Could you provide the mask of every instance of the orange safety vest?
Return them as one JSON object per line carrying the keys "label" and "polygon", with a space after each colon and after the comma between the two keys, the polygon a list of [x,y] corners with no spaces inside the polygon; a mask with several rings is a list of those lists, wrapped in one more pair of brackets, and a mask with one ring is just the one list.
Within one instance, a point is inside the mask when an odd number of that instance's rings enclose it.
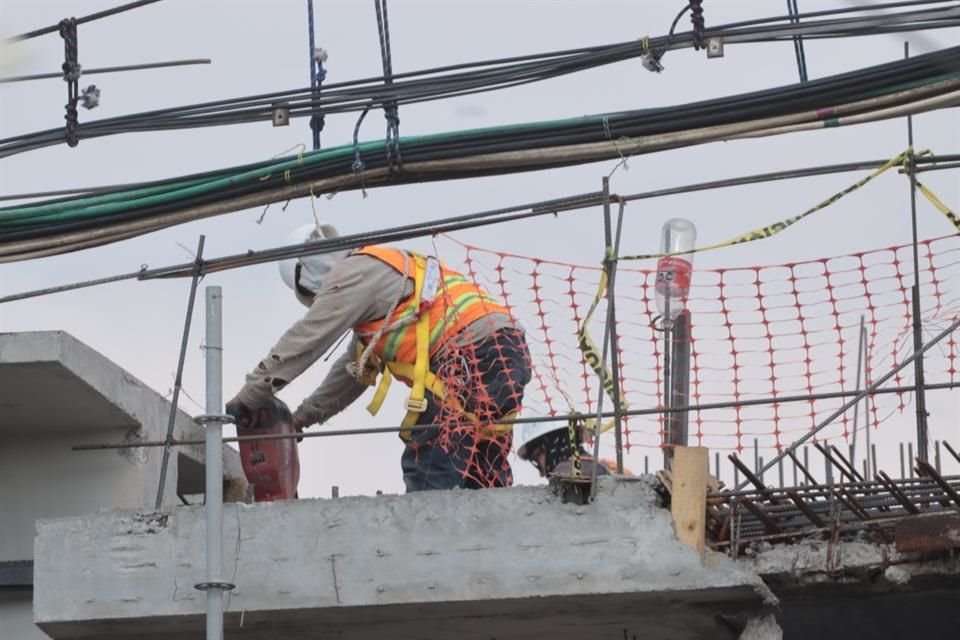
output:
{"label": "orange safety vest", "polygon": [[[364,347],[385,325],[387,329],[371,350],[383,367],[383,376],[368,410],[373,414],[377,413],[388,391],[391,374],[402,379],[412,390],[406,404],[407,414],[402,423],[401,438],[407,441],[411,435],[407,429],[418,421],[419,414],[427,409],[425,394],[427,390],[439,398],[446,398],[445,386],[429,368],[429,360],[445,343],[474,322],[488,315],[498,313],[509,315],[509,310],[466,277],[441,263],[434,264],[433,275],[424,256],[400,250],[368,245],[353,253],[375,257],[414,280],[414,292],[399,304],[389,318],[359,324],[353,328]],[[511,430],[511,424],[484,427],[482,437],[496,437]],[[422,295],[426,289],[434,289],[433,299],[425,299]],[[464,410],[464,415],[473,422],[479,422],[476,416]],[[459,405],[455,398],[447,398],[450,402]],[[435,281],[427,284],[427,279],[435,277]]]}
{"label": "orange safety vest", "polygon": [[[440,278],[435,299],[430,307],[422,311],[429,314],[429,355],[434,356],[442,345],[473,322],[488,315],[497,313],[509,315],[509,310],[468,278],[440,263]],[[397,329],[385,333],[374,347],[373,352],[383,363],[396,362],[413,365],[416,360],[416,323],[412,322]],[[406,271],[409,277],[415,279],[417,270],[425,269],[424,257],[401,250],[369,245],[354,252],[379,259],[402,274]],[[363,323],[353,328],[364,345],[369,340],[363,337],[374,335],[385,322],[388,327],[403,319],[413,319],[421,312],[416,292],[400,303],[391,317]]]}

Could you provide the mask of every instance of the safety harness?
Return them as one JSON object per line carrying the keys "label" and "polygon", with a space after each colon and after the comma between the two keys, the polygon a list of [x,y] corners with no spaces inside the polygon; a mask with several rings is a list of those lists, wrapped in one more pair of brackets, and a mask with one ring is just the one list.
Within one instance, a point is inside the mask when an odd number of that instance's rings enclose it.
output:
{"label": "safety harness", "polygon": [[[401,439],[408,442],[412,435],[411,428],[428,408],[426,390],[474,423],[479,425],[481,421],[475,413],[466,411],[457,398],[448,394],[445,386],[438,376],[430,369],[430,309],[436,301],[442,281],[441,265],[437,259],[406,251],[407,256],[414,261],[414,290],[412,297],[413,314],[376,333],[367,347],[358,344],[357,359],[352,369],[360,381],[369,386],[378,385],[367,410],[374,416],[378,413],[385,399],[393,377],[410,382],[411,391],[405,403],[407,412],[402,422]],[[394,361],[381,362],[371,351],[372,346],[385,334],[404,329],[415,322],[416,351],[414,363]],[[497,424],[482,427],[480,438],[492,439],[511,432],[513,424]],[[510,412],[504,420],[512,420],[517,412]],[[404,268],[404,282],[409,276],[409,270]],[[379,384],[376,383],[377,372],[382,374]]]}

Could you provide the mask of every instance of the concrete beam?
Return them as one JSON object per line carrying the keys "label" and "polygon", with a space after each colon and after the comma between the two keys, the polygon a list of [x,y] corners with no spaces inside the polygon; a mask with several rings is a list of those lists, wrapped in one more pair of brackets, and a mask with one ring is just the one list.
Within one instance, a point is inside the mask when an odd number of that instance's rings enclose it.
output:
{"label": "concrete beam", "polygon": [[[4,509],[0,524],[0,561],[31,560],[36,519],[87,513],[106,508],[153,506],[156,497],[162,452],[161,448],[72,452],[71,447],[78,444],[164,439],[172,405],[162,396],[99,353],[62,331],[0,334],[0,462],[0,503]],[[170,462],[163,500],[166,506],[178,503],[177,493],[194,494],[203,493],[204,448],[196,446],[176,448]],[[245,482],[237,451],[224,447],[224,479],[232,488],[227,495],[244,497]],[[184,411],[176,412],[174,437],[203,439],[202,431]]]}
{"label": "concrete beam", "polygon": [[[769,593],[757,577],[739,569],[723,555],[709,554],[703,567],[696,552],[675,539],[669,512],[658,507],[653,489],[647,480],[608,478],[600,485],[597,503],[584,506],[564,504],[545,487],[520,487],[501,490],[433,492],[400,496],[362,497],[227,506],[224,519],[226,579],[238,585],[228,600],[227,634],[242,629],[245,638],[334,638],[356,640],[389,637],[488,639],[611,637],[736,638],[734,631],[718,622],[721,616],[742,616],[760,609]],[[36,544],[35,621],[52,638],[159,638],[174,631],[178,638],[203,638],[204,596],[192,587],[204,577],[204,525],[202,509],[186,506],[165,514],[118,511],[40,522]]]}

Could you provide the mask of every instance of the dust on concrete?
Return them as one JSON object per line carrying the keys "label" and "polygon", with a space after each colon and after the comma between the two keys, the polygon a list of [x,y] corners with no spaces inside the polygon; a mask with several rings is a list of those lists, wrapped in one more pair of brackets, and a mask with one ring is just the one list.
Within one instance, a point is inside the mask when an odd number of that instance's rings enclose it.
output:
{"label": "dust on concrete", "polygon": [[750,619],[747,624],[744,630],[739,637],[739,640],[782,640],[783,633],[773,614],[768,614],[763,616]]}

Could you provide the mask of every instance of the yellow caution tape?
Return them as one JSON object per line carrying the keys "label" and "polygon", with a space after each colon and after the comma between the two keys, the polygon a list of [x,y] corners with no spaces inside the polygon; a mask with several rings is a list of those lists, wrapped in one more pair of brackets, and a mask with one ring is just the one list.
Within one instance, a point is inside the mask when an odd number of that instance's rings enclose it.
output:
{"label": "yellow caution tape", "polygon": [[929,189],[918,181],[915,180],[916,187],[927,199],[930,203],[944,215],[953,225],[958,232],[960,232],[960,217],[948,207]]}
{"label": "yellow caution tape", "polygon": [[[727,241],[682,252],[645,254],[619,257],[620,260],[639,260],[702,252],[773,237],[803,219],[829,206],[849,194],[859,189],[886,171],[897,166],[907,166],[913,152],[912,147],[895,156],[868,175],[847,188],[835,194],[799,215],[793,216],[763,227],[738,235]],[[600,379],[607,395],[613,400],[613,376],[602,362],[602,356],[587,331],[587,327],[607,287],[607,272],[603,271],[601,276],[597,292],[587,314],[578,330],[578,339],[579,347],[588,365]],[[960,217],[946,206],[932,191],[917,181],[917,187],[933,206],[946,216],[956,229],[960,232]],[[613,420],[600,425],[598,432],[606,431],[614,425]],[[628,406],[621,394],[620,411],[626,411]],[[596,428],[596,419],[591,419],[586,421],[589,429]],[[929,154],[929,149],[915,155],[921,156]]]}
{"label": "yellow caution tape", "polygon": [[908,149],[894,157],[867,176],[845,189],[835,194],[799,215],[793,216],[763,227],[738,235],[729,240],[683,252],[644,254],[628,256],[620,256],[619,260],[638,260],[703,252],[716,249],[773,237],[803,219],[831,205],[845,196],[862,187],[889,169],[903,164],[912,151]]}
{"label": "yellow caution tape", "polygon": [[[600,379],[602,385],[608,397],[613,400],[614,379],[612,374],[603,361],[601,353],[598,349],[588,333],[587,327],[607,287],[608,278],[607,271],[602,271],[597,292],[591,305],[578,330],[578,344],[587,364]],[[587,419],[586,424],[587,428],[598,433],[605,432],[614,426],[615,421],[609,421],[598,426],[595,419]],[[625,412],[629,409],[622,393],[620,395],[620,411]]]}

